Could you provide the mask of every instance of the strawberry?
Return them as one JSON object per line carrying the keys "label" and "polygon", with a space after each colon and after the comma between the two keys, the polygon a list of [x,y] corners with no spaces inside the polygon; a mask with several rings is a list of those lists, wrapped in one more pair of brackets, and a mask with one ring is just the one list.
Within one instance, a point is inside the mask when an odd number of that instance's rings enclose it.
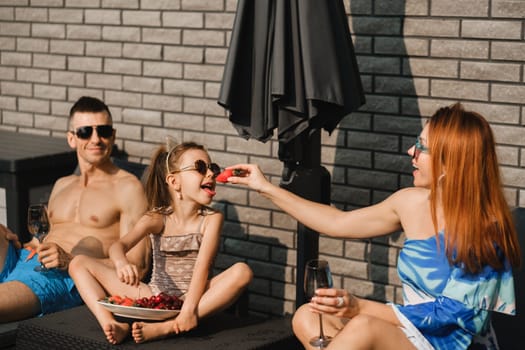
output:
{"label": "strawberry", "polygon": [[134,300],[132,298],[126,297],[121,301],[120,305],[125,306],[133,306],[134,304]]}
{"label": "strawberry", "polygon": [[242,169],[225,169],[224,171],[219,174],[216,178],[216,181],[223,183],[227,183],[228,182],[228,178],[232,176],[240,176],[244,173]]}
{"label": "strawberry", "polygon": [[117,305],[121,304],[122,300],[123,300],[122,297],[121,297],[117,295],[113,295],[108,298],[108,301],[113,304],[119,304]]}

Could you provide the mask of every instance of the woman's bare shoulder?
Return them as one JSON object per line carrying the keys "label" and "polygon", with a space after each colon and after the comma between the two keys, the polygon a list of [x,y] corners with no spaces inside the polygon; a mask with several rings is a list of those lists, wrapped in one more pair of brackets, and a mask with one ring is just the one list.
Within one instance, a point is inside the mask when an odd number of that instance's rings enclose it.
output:
{"label": "woman's bare shoulder", "polygon": [[389,198],[394,204],[395,207],[407,207],[418,206],[429,201],[430,190],[425,188],[415,187],[410,187],[408,188],[404,188],[397,191]]}
{"label": "woman's bare shoulder", "polygon": [[393,196],[395,196],[398,198],[428,198],[429,194],[430,194],[430,190],[425,188],[419,187],[406,187],[408,188],[403,188],[395,192]]}

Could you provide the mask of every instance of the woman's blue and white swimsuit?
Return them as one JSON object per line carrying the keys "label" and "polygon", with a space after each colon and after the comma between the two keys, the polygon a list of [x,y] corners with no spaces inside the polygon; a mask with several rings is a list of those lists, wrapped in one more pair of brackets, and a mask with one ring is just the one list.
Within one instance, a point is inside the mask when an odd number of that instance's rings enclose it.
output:
{"label": "woman's blue and white swimsuit", "polygon": [[398,257],[398,273],[403,285],[404,305],[391,304],[398,318],[403,325],[403,330],[418,349],[455,349],[467,349],[472,341],[484,345],[486,349],[499,349],[490,322],[490,316],[493,311],[509,314],[515,314],[515,300],[512,270],[506,260],[504,269],[496,270],[488,266],[476,274],[469,274],[458,266],[451,266],[446,256],[444,235],[442,231],[436,237],[421,240],[407,239]]}

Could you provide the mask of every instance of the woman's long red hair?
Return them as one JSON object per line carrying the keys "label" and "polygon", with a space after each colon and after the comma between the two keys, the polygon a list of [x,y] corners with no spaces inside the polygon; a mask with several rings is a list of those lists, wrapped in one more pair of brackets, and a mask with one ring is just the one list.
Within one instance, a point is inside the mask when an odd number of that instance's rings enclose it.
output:
{"label": "woman's long red hair", "polygon": [[448,258],[453,263],[459,263],[468,271],[474,273],[479,272],[486,264],[498,269],[503,267],[503,261],[498,255],[497,247],[503,253],[512,266],[520,266],[521,260],[518,239],[511,213],[503,193],[493,133],[487,121],[477,113],[464,110],[460,104],[438,109],[429,122],[429,147],[432,158],[432,171],[435,180],[431,186],[431,203],[432,217],[437,228],[437,218],[436,209],[438,200],[441,200],[445,224],[445,247]]}

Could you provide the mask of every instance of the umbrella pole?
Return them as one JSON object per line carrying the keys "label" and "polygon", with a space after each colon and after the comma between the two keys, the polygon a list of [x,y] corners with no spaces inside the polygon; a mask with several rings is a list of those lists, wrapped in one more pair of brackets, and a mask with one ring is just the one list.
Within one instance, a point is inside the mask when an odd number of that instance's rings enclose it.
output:
{"label": "umbrella pole", "polygon": [[[306,135],[301,135],[289,143],[279,145],[282,147],[296,148],[297,144],[293,145],[292,142],[301,142],[299,161],[285,163],[285,168],[282,174],[288,174],[290,178],[285,178],[281,182],[280,186],[302,197],[316,202],[330,204],[330,175],[328,171],[320,165],[320,151],[321,147],[320,138],[320,130],[315,130],[310,136]],[[297,224],[297,255],[296,264],[297,268],[296,283],[296,308],[307,302],[304,291],[304,271],[306,263],[309,260],[318,258],[319,237],[319,233],[314,231],[300,223]]]}

